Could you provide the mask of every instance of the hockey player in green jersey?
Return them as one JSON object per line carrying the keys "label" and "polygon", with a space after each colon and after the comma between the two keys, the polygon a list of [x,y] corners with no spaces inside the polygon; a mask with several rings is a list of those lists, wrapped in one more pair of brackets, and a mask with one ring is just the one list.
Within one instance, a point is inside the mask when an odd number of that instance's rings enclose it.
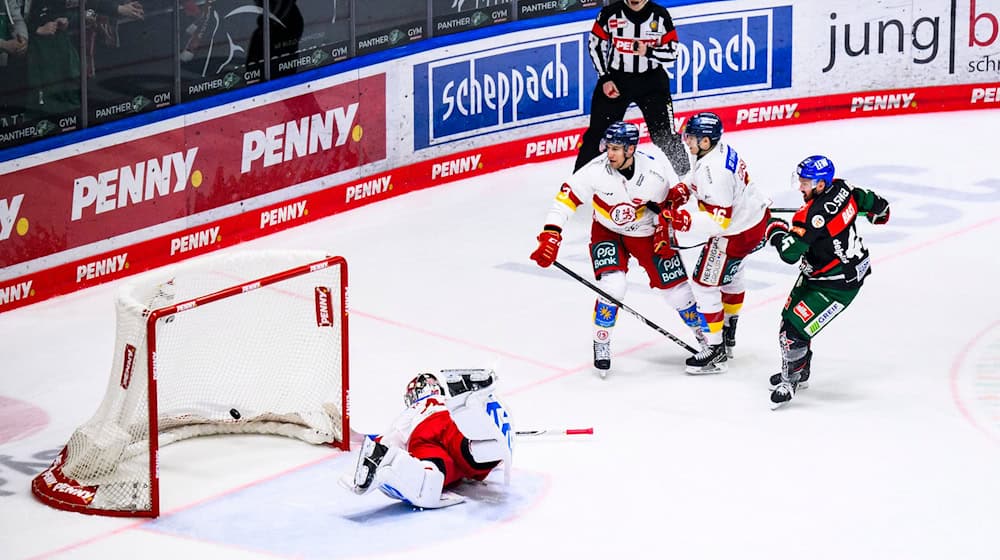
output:
{"label": "hockey player in green jersey", "polygon": [[796,178],[805,203],[794,215],[791,225],[779,218],[771,218],[764,237],[776,248],[781,259],[791,265],[799,261],[801,272],[784,306],[779,333],[779,342],[782,354],[782,372],[771,376],[771,408],[775,409],[789,402],[797,390],[807,388],[812,354],[810,347],[812,338],[847,308],[857,295],[865,279],[871,272],[869,253],[855,229],[855,221],[861,213],[873,224],[886,224],[890,215],[889,203],[873,192],[854,186],[842,179],[835,178],[833,162],[824,156],[814,155],[797,164]]}

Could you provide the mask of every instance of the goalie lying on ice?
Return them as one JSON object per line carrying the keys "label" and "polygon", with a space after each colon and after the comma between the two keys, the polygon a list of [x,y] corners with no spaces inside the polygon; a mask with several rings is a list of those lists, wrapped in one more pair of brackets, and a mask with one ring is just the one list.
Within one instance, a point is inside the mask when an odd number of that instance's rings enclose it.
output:
{"label": "goalie lying on ice", "polygon": [[447,390],[432,373],[421,373],[408,384],[404,397],[407,409],[396,418],[388,432],[374,439],[366,437],[362,446],[353,479],[347,486],[357,494],[366,494],[376,487],[388,496],[422,508],[438,508],[461,503],[465,498],[444,490],[466,479],[482,481],[497,467],[503,463],[505,482],[509,484],[513,435],[510,416],[492,392],[496,374],[491,370],[441,370],[447,384]]}

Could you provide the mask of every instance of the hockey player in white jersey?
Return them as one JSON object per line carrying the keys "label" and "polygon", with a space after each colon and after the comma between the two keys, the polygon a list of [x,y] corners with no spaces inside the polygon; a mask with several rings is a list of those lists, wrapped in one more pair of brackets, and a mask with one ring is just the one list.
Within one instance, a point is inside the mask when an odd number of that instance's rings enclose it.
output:
{"label": "hockey player in white jersey", "polygon": [[[686,181],[669,190],[668,207],[660,216],[662,221],[670,223],[680,247],[697,247],[681,251],[685,266],[690,273],[698,310],[704,318],[708,347],[687,360],[687,372],[693,374],[726,372],[728,358],[732,357],[737,320],[745,295],[743,258],[761,247],[770,212],[770,202],[753,184],[744,161],[732,147],[721,142],[723,127],[720,118],[715,113],[703,112],[692,116],[686,123],[683,138],[690,152],[696,158]],[[667,243],[666,239],[658,239],[657,243]]]}
{"label": "hockey player in white jersey", "polygon": [[[665,158],[636,150],[640,133],[634,124],[618,121],[606,130],[602,144],[603,153],[575,172],[562,186],[547,214],[544,228],[537,238],[540,245],[530,256],[541,266],[548,267],[556,260],[563,227],[578,208],[589,200],[593,207],[590,250],[594,273],[600,289],[620,301],[624,300],[629,259],[633,256],[646,272],[652,288],[661,290],[668,303],[675,308],[701,343],[705,342],[694,299],[680,256],[668,244],[654,252],[653,237],[657,227],[656,214],[648,205],[663,205],[671,185],[678,182],[676,173]],[[604,376],[611,365],[611,332],[616,323],[618,306],[599,297],[595,304],[593,319],[594,366]]]}
{"label": "hockey player in white jersey", "polygon": [[445,370],[440,372],[447,384],[447,390],[432,373],[421,373],[408,384],[403,398],[407,407],[394,421],[388,432],[375,438],[365,437],[352,480],[341,480],[343,485],[358,494],[365,494],[376,488],[388,496],[421,508],[439,508],[461,503],[465,498],[447,490],[465,479],[482,481],[502,463],[507,484],[510,480],[513,434],[511,418],[493,392],[495,373],[487,369]]}

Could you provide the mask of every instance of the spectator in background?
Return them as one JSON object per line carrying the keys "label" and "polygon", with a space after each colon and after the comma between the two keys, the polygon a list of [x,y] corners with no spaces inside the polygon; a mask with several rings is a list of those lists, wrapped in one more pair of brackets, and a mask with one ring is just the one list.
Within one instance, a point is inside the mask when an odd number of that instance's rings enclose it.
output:
{"label": "spectator in background", "polygon": [[[0,119],[20,113],[23,107],[23,85],[25,81],[25,57],[28,47],[28,32],[23,16],[23,0],[0,0],[0,78]],[[0,123],[0,127],[10,126],[9,122]]]}
{"label": "spectator in background", "polygon": [[144,9],[141,3],[136,0],[124,2],[120,0],[90,0],[88,4],[86,24],[86,49],[88,77],[93,77],[96,72],[98,43],[108,48],[117,48],[121,46],[118,30],[118,25],[121,21],[144,20]]}
{"label": "spectator in background", "polygon": [[114,7],[114,12],[117,17],[127,20],[140,20],[144,19],[144,9],[141,3],[137,1],[130,1],[128,2],[121,3]]}
{"label": "spectator in background", "polygon": [[70,35],[70,21],[71,11],[67,6],[66,0],[33,0],[25,19],[29,35],[27,83],[29,87],[27,107],[36,116],[59,115],[78,111],[80,106],[80,89],[79,84],[80,68],[79,53]]}
{"label": "spectator in background", "polygon": [[23,18],[23,0],[0,0],[0,66],[8,66],[9,55],[22,56],[27,52],[28,44],[28,34],[26,25]]}

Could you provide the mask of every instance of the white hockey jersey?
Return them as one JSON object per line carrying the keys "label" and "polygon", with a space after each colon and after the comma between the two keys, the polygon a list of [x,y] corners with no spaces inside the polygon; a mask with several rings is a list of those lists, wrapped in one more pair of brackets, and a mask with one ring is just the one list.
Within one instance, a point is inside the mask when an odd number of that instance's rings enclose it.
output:
{"label": "white hockey jersey", "polygon": [[431,395],[414,403],[395,418],[389,430],[383,435],[381,440],[384,444],[407,449],[410,438],[415,428],[422,422],[434,414],[449,411],[446,402],[446,398],[442,396]]}
{"label": "white hockey jersey", "polygon": [[568,220],[583,203],[588,201],[592,203],[594,220],[615,233],[631,237],[644,237],[653,235],[656,225],[656,213],[645,206],[647,202],[662,203],[670,186],[678,183],[678,177],[667,160],[636,150],[633,158],[634,172],[630,180],[609,164],[606,154],[601,154],[576,172],[563,184],[546,218],[546,223],[562,228]]}
{"label": "white hockey jersey", "polygon": [[745,162],[732,147],[720,142],[710,152],[694,162],[686,180],[692,194],[688,209],[692,215],[692,226],[686,236],[678,233],[678,237],[688,238],[697,237],[699,241],[716,236],[730,236],[746,231],[759,223],[763,217],[765,209],[770,205],[770,200],[753,184]]}

